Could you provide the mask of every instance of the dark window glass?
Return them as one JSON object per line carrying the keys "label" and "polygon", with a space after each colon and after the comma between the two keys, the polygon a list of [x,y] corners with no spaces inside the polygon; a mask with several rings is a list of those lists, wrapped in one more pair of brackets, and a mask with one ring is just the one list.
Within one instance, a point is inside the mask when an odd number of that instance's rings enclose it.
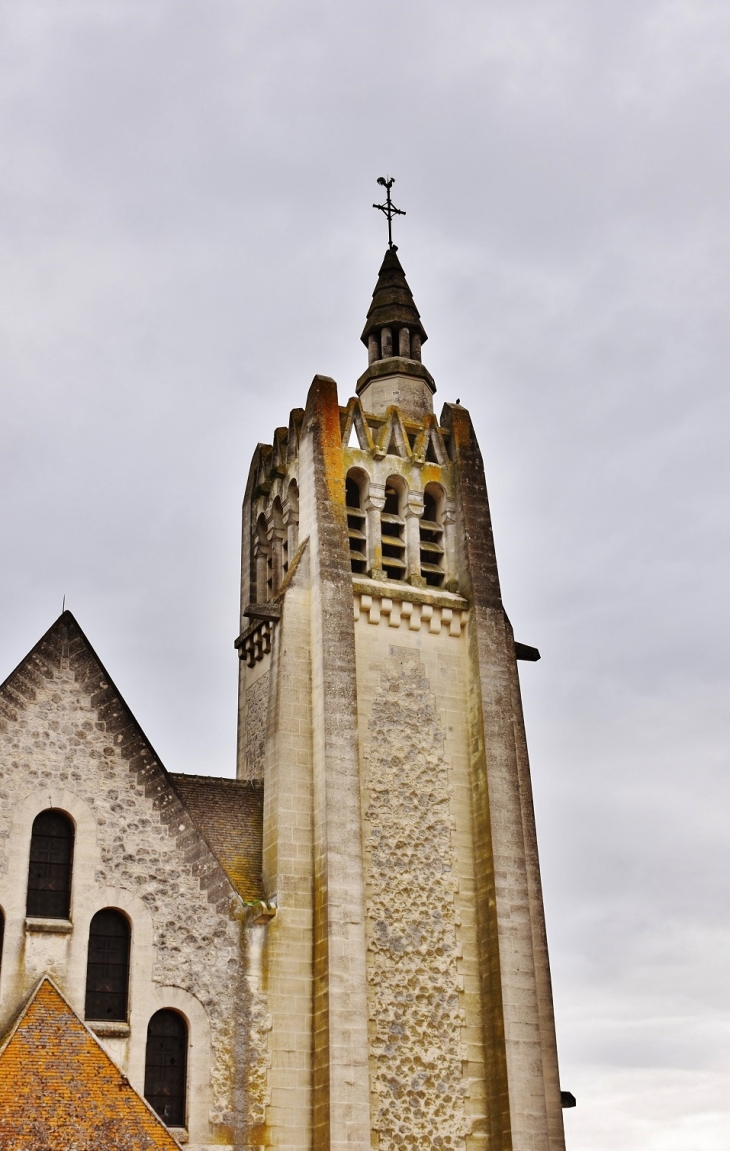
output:
{"label": "dark window glass", "polygon": [[30,855],[27,901],[27,915],[34,916],[65,919],[69,917],[74,838],[74,829],[69,819],[61,811],[45,810],[38,815],[33,824]]}
{"label": "dark window glass", "polygon": [[128,988],[130,945],[130,930],[128,921],[122,913],[113,909],[105,909],[96,913],[90,925],[87,970],[85,1014],[87,1019],[126,1021],[128,1012]]}
{"label": "dark window glass", "polygon": [[167,1126],[185,1127],[186,1068],[188,1035],[186,1022],[177,1012],[165,1009],[157,1012],[149,1021],[147,1038],[144,1096]]}
{"label": "dark window glass", "polygon": [[5,919],[3,911],[0,908],[0,967],[2,963],[2,955],[4,939],[4,931]]}

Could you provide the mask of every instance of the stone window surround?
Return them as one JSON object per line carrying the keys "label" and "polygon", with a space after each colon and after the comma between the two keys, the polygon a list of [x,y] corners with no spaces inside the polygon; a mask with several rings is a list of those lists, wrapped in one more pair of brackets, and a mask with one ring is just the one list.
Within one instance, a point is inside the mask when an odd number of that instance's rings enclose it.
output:
{"label": "stone window surround", "polygon": [[35,932],[53,934],[51,933],[68,934],[73,930],[73,922],[69,919],[54,918],[31,916],[25,916],[25,929],[26,933]]}

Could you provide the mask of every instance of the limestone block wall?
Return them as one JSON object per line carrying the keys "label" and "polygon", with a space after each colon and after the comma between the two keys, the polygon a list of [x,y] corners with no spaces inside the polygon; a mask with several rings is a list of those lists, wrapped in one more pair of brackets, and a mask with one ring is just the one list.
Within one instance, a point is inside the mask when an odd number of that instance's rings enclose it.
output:
{"label": "limestone block wall", "polygon": [[275,902],[278,910],[267,931],[262,969],[268,1019],[268,1062],[265,1128],[259,1141],[271,1147],[305,1150],[312,1146],[313,878],[312,750],[309,555],[306,549],[283,598],[281,622],[277,625],[272,647],[270,672],[265,673],[270,685],[265,765],[263,871],[267,898]]}
{"label": "limestone block wall", "polygon": [[[245,1146],[245,1082],[243,1061],[250,1003],[244,976],[240,902],[194,827],[150,749],[131,731],[128,713],[86,650],[75,626],[62,618],[3,690],[0,702],[0,901],[7,920],[0,978],[0,1026],[7,1023],[43,972],[51,975],[83,1018],[89,924],[95,912],[105,907],[119,908],[127,915],[132,928],[129,1023],[99,1037],[140,1094],[143,1090],[147,1024],[159,1008],[174,1008],[186,1018],[189,1027],[188,1132],[190,1148]],[[50,806],[64,810],[76,826],[70,921],[39,932],[26,923],[25,908],[31,828],[36,814]]]}

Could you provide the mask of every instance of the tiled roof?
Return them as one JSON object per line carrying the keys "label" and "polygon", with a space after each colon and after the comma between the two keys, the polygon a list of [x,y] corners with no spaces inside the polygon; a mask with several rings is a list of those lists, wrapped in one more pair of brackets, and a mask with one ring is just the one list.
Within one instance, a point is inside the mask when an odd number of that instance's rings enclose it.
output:
{"label": "tiled roof", "polygon": [[244,900],[249,901],[263,899],[262,870],[263,789],[259,784],[232,779],[170,773],[173,784],[193,820],[215,855],[232,884]]}
{"label": "tiled roof", "polygon": [[177,1143],[47,977],[42,980],[0,1048],[0,1151],[131,1151],[177,1151]]}

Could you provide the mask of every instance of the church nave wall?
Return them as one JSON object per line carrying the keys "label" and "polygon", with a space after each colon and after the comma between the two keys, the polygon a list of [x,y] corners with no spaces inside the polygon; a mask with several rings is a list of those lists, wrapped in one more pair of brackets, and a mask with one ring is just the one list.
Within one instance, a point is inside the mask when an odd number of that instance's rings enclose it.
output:
{"label": "church nave wall", "polygon": [[[0,738],[0,903],[5,915],[5,934],[0,976],[0,1024],[6,1025],[44,973],[49,973],[83,1019],[84,1014],[90,922],[102,908],[119,908],[131,926],[128,1011],[126,1020],[88,1022],[138,1092],[144,1094],[148,1022],[158,1010],[169,1009],[183,1017],[188,1030],[186,1129],[191,1147],[241,1144],[243,1119],[243,1068],[236,1066],[235,1030],[246,1025],[247,1000],[244,980],[240,902],[138,730],[130,730],[130,716],[70,625],[57,624],[3,688]],[[50,808],[65,813],[75,828],[69,918],[26,916],[31,833],[36,815]]]}

